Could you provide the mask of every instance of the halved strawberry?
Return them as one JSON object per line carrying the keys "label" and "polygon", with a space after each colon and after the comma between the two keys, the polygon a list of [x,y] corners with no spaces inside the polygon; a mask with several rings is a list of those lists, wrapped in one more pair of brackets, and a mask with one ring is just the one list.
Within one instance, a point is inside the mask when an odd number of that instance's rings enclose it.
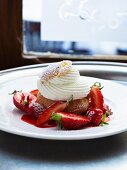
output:
{"label": "halved strawberry", "polygon": [[28,110],[28,114],[33,117],[38,118],[42,113],[43,111],[44,113],[45,108],[43,106],[36,102],[33,102],[29,104]]}
{"label": "halved strawberry", "polygon": [[31,94],[37,97],[37,95],[39,91],[40,90],[36,89],[29,92],[31,93]]}
{"label": "halved strawberry", "polygon": [[56,102],[56,103],[52,105],[43,112],[42,113],[38,118],[37,120],[37,124],[38,126],[48,121],[51,117],[53,112],[62,111],[67,107],[68,102],[61,102],[60,101]]}
{"label": "halved strawberry", "polygon": [[87,116],[90,120],[90,122],[96,125],[99,125],[101,123],[103,115],[103,111],[100,109],[94,108],[90,108],[87,112],[86,116],[87,114]]}
{"label": "halved strawberry", "polygon": [[75,114],[64,112],[57,112],[52,115],[52,119],[56,121],[66,129],[70,130],[74,130],[83,128],[84,127],[89,123],[90,123],[90,121],[88,117]]}
{"label": "halved strawberry", "polygon": [[37,98],[33,95],[29,93],[27,93],[20,91],[22,92],[18,91],[14,91],[13,94],[13,102],[16,107],[21,110],[25,112],[28,112],[28,107],[31,102],[35,102]]}
{"label": "halved strawberry", "polygon": [[104,108],[104,99],[101,91],[97,86],[93,86],[90,91],[89,95],[90,99],[90,104],[92,108],[95,108],[103,110]]}

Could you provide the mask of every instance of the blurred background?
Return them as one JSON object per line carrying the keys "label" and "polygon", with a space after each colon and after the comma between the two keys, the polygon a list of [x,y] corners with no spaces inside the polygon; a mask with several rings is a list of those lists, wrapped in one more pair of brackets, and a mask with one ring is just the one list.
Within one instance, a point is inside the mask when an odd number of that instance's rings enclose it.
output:
{"label": "blurred background", "polygon": [[125,0],[64,0],[0,0],[0,24],[1,22],[0,31],[0,70],[3,69],[26,65],[33,64],[49,62],[53,62],[65,59],[69,59],[73,61],[102,61],[127,62],[127,1]]}
{"label": "blurred background", "polygon": [[23,0],[23,22],[24,44],[24,52],[28,53],[32,51],[35,52],[51,52],[67,54],[71,54],[100,55],[127,55],[127,0],[108,0],[104,1],[92,0],[39,0]]}

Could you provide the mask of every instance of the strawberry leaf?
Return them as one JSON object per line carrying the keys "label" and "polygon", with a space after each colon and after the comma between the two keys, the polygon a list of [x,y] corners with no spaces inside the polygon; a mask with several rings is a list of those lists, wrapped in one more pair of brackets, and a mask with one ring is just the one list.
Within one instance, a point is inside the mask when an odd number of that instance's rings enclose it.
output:
{"label": "strawberry leaf", "polygon": [[29,104],[28,101],[24,101],[26,100],[22,101],[22,105],[25,106],[27,106]]}
{"label": "strawberry leaf", "polygon": [[52,116],[52,120],[54,120],[58,122],[59,124],[61,121],[62,116],[55,113],[53,113]]}
{"label": "strawberry leaf", "polygon": [[105,122],[101,122],[99,126],[109,125],[109,123]]}
{"label": "strawberry leaf", "polygon": [[61,120],[62,118],[62,116],[58,114],[54,113],[52,115],[52,120],[56,121],[57,122],[58,122],[60,128],[62,129],[63,128]]}
{"label": "strawberry leaf", "polygon": [[19,91],[15,90],[11,93],[8,94],[11,95],[12,95],[18,92],[22,92],[22,90]]}
{"label": "strawberry leaf", "polygon": [[108,121],[107,123],[106,120],[106,113],[104,113],[102,117],[102,122],[101,120],[100,126],[109,125]]}
{"label": "strawberry leaf", "polygon": [[96,82],[92,85],[98,87],[100,90],[103,89],[104,85],[103,87],[100,82]]}
{"label": "strawberry leaf", "polygon": [[106,118],[106,114],[104,113],[102,117],[102,122],[105,122]]}

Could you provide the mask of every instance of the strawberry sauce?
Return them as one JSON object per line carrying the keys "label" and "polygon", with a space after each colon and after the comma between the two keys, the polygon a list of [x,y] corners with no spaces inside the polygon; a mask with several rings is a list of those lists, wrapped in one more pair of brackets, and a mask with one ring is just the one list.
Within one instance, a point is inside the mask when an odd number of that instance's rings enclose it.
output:
{"label": "strawberry sauce", "polygon": [[44,125],[37,126],[36,123],[36,119],[33,117],[26,114],[22,116],[21,119],[23,121],[27,123],[35,126],[39,128],[49,128],[57,126],[57,123],[55,121],[51,120],[50,120],[46,123],[42,124]]}

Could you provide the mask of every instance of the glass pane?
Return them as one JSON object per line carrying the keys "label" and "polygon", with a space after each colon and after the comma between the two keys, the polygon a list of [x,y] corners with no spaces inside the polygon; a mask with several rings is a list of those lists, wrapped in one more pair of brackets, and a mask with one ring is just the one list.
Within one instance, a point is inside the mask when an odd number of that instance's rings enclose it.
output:
{"label": "glass pane", "polygon": [[114,55],[118,54],[122,55],[122,54],[126,55],[127,53],[127,1],[125,0],[89,0],[27,0],[23,0],[23,9],[24,43],[24,51],[27,52],[31,51],[40,52],[51,52],[69,54],[83,54],[87,55],[108,54]]}

